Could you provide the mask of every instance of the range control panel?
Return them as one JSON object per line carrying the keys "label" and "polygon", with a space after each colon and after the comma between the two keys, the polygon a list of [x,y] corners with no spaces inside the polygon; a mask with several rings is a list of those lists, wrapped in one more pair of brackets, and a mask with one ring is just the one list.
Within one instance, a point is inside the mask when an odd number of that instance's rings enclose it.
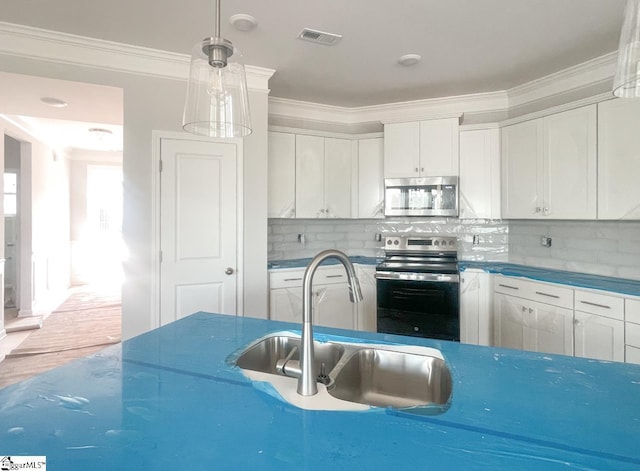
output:
{"label": "range control panel", "polygon": [[384,239],[384,247],[386,251],[426,252],[436,251],[441,252],[445,251],[449,252],[453,252],[457,251],[457,238],[453,237],[443,236],[415,237],[417,236],[386,236]]}

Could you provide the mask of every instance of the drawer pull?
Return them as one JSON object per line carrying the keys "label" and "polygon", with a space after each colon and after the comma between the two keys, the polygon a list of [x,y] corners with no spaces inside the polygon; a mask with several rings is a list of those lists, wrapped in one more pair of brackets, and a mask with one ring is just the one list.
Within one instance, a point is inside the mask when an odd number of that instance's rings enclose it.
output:
{"label": "drawer pull", "polygon": [[499,284],[500,287],[502,287],[510,289],[518,290],[520,288],[518,287],[503,284]]}
{"label": "drawer pull", "polygon": [[292,281],[302,281],[302,278],[285,278],[284,280],[285,282]]}
{"label": "drawer pull", "polygon": [[345,275],[337,274],[339,275],[327,275],[326,278],[341,278]]}
{"label": "drawer pull", "polygon": [[606,305],[595,303],[587,301],[581,301],[583,300],[579,301],[584,304],[601,308],[607,309],[611,309],[611,307]]}
{"label": "drawer pull", "polygon": [[537,291],[536,290],[535,294],[552,298],[559,299],[560,297],[561,296],[546,293]]}

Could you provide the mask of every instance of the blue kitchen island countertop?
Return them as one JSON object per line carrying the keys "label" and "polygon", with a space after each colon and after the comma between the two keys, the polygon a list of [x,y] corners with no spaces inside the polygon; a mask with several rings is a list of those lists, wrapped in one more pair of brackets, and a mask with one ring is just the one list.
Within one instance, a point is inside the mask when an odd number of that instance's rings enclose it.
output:
{"label": "blue kitchen island countertop", "polygon": [[449,409],[441,415],[425,416],[414,411],[375,408],[355,413],[301,410],[265,392],[264,386],[247,379],[232,361],[245,346],[269,332],[300,329],[296,324],[203,313],[198,313],[62,367],[0,390],[0,455],[45,455],[50,468],[67,470],[104,469],[300,470],[353,469],[364,470],[467,469],[552,470],[557,469],[640,470],[640,366],[461,344],[452,342],[322,328],[315,332],[377,342],[408,343],[439,348],[452,372],[453,390]]}

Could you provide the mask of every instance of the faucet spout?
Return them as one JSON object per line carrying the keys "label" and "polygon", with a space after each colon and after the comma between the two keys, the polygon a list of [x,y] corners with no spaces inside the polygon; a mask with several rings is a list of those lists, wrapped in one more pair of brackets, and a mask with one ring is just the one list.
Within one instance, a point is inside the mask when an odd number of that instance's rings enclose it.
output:
{"label": "faucet spout", "polygon": [[303,287],[302,300],[303,306],[302,339],[300,358],[301,373],[298,379],[297,393],[303,396],[311,396],[317,394],[317,373],[315,369],[315,358],[313,344],[313,296],[312,285],[313,277],[319,265],[324,261],[331,258],[337,259],[344,267],[347,273],[350,299],[352,303],[361,302],[363,298],[359,282],[353,265],[346,254],[340,251],[331,249],[320,252],[315,256],[306,268],[303,278]]}

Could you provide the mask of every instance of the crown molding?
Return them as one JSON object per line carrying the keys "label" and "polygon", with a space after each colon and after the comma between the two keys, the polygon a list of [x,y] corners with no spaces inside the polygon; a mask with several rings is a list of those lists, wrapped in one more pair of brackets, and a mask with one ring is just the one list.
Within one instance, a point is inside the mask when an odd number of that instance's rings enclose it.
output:
{"label": "crown molding", "polygon": [[499,127],[507,126],[543,117],[578,108],[603,102],[615,98],[611,92],[607,92],[567,103],[555,106],[512,118],[507,119],[497,123]]}
{"label": "crown molding", "polygon": [[615,73],[617,50],[591,60],[515,87],[508,90],[509,108],[515,108],[531,104],[544,99],[581,89],[612,79]]}
{"label": "crown molding", "polygon": [[391,123],[450,117],[460,117],[466,112],[501,110],[507,108],[507,97],[506,92],[495,92],[451,97],[428,99],[351,108],[273,97],[269,97],[269,115],[274,116],[291,117],[313,121],[326,121],[346,125],[354,125],[360,123],[374,122]]}
{"label": "crown molding", "polygon": [[[187,81],[189,74],[190,56],[182,54],[91,38],[4,22],[0,22],[0,54],[15,56],[105,70],[166,78]],[[275,71],[267,68],[245,65],[248,89],[268,92],[268,81]]]}

